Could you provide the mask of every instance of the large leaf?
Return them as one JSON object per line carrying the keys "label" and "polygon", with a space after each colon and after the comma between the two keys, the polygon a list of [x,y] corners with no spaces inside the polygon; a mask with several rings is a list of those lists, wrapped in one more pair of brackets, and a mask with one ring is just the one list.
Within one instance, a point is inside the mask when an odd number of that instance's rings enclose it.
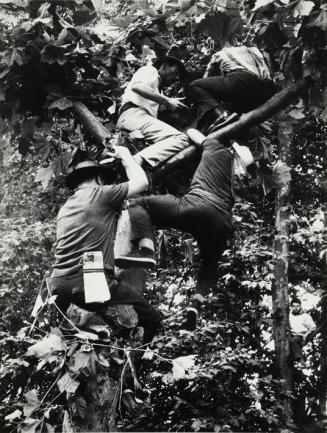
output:
{"label": "large leaf", "polygon": [[43,18],[40,17],[32,21],[27,21],[25,22],[21,25],[22,29],[26,32],[28,32],[33,29],[32,28],[38,24],[42,24],[47,27],[53,28],[53,19],[54,18],[50,17]]}
{"label": "large leaf", "polygon": [[297,4],[295,6],[291,11],[292,16],[296,17],[307,16],[309,15],[314,6],[314,4],[312,1],[306,0],[299,0]]}
{"label": "large leaf", "polygon": [[94,376],[96,373],[96,368],[95,364],[97,360],[97,357],[94,351],[88,352],[81,352],[79,351],[73,355],[73,362],[71,366],[69,368],[73,373],[78,374],[82,372],[88,375]]}
{"label": "large leaf", "polygon": [[280,161],[278,161],[273,167],[272,175],[272,179],[276,185],[280,187],[284,187],[285,186],[290,182],[291,178],[290,170],[292,170],[286,164]]}
{"label": "large leaf", "polygon": [[234,35],[238,33],[242,27],[242,21],[241,16],[236,3],[232,0],[225,0],[215,14],[206,15],[205,19],[200,22],[198,26],[198,30],[212,37],[215,41],[220,42],[223,46],[227,41],[231,41]]}
{"label": "large leaf", "polygon": [[62,433],[71,433],[75,432],[74,426],[71,420],[71,418],[68,411],[65,410],[64,415],[63,423],[62,428]]}
{"label": "large leaf", "polygon": [[106,9],[106,5],[105,0],[91,0],[92,3],[95,10],[98,12],[104,11]]}
{"label": "large leaf", "polygon": [[26,418],[24,421],[23,426],[21,430],[21,433],[35,433],[36,430],[39,425],[40,425],[41,421],[39,420],[34,419],[30,418]]}
{"label": "large leaf", "polygon": [[58,380],[57,385],[58,387],[60,392],[66,392],[70,394],[74,394],[79,386],[79,382],[74,379],[69,373],[66,373]]}
{"label": "large leaf", "polygon": [[51,355],[55,352],[59,352],[66,351],[67,347],[64,341],[61,336],[54,334],[50,334],[48,337],[37,343],[29,347],[26,353],[27,356],[34,356],[38,358],[46,358]]}
{"label": "large leaf", "polygon": [[175,380],[183,379],[185,377],[186,371],[187,370],[193,367],[194,367],[195,359],[195,355],[187,355],[189,356],[185,356],[179,357],[173,360],[173,369],[172,373]]}
{"label": "large leaf", "polygon": [[252,10],[254,11],[273,2],[275,0],[256,0],[256,2],[254,8]]}
{"label": "large leaf", "polygon": [[323,32],[327,31],[327,5],[325,4],[320,7],[320,10],[312,14],[312,18],[311,19],[307,25],[307,27],[316,27],[320,28]]}
{"label": "large leaf", "polygon": [[22,415],[22,412],[20,410],[16,409],[15,411],[7,415],[6,415],[4,419],[7,421],[11,421],[18,418]]}
{"label": "large leaf", "polygon": [[37,396],[35,391],[33,390],[34,391],[30,391],[24,394],[24,396],[27,402],[28,403],[24,404],[23,409],[25,417],[30,417],[33,412],[40,407],[40,402]]}
{"label": "large leaf", "polygon": [[45,190],[46,190],[48,186],[50,181],[54,174],[53,170],[51,166],[50,166],[46,168],[43,167],[38,170],[36,174],[35,181],[36,182],[41,182],[44,191]]}
{"label": "large leaf", "polygon": [[0,0],[0,5],[12,6],[24,8],[28,7],[29,3],[29,0]]}

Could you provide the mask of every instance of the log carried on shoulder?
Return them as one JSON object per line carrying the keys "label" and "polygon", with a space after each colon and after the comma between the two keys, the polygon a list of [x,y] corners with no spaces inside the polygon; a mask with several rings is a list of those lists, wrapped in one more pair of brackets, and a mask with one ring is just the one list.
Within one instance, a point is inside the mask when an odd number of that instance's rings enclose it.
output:
{"label": "log carried on shoulder", "polygon": [[[302,79],[297,82],[287,87],[273,96],[261,106],[249,112],[244,114],[236,121],[227,125],[219,130],[209,134],[207,138],[214,138],[218,140],[223,140],[235,138],[248,129],[261,123],[269,119],[283,109],[307,87],[308,83],[308,79]],[[194,145],[191,145],[171,158],[155,172],[159,175],[175,170],[182,166],[185,162],[191,160],[198,152],[198,147]]]}

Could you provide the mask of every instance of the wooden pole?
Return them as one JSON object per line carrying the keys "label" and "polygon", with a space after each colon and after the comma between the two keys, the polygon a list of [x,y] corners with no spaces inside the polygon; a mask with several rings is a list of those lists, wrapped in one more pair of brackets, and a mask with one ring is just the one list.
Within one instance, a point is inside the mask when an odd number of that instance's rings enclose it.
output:
{"label": "wooden pole", "polygon": [[[235,138],[248,129],[265,121],[279,112],[287,106],[288,106],[291,101],[298,96],[300,92],[304,90],[308,84],[308,80],[302,79],[295,83],[292,84],[276,94],[265,103],[259,107],[249,112],[244,114],[236,121],[211,134],[208,135],[208,138],[214,138],[218,140],[223,140]],[[161,175],[179,168],[192,159],[199,153],[199,149],[195,146],[191,145],[170,159],[156,171],[156,175]]]}
{"label": "wooden pole", "polygon": [[111,137],[110,132],[103,126],[98,117],[95,116],[85,105],[85,104],[79,101],[75,101],[73,105],[74,110],[77,118],[80,122],[90,134],[98,143],[103,145],[107,139]]}

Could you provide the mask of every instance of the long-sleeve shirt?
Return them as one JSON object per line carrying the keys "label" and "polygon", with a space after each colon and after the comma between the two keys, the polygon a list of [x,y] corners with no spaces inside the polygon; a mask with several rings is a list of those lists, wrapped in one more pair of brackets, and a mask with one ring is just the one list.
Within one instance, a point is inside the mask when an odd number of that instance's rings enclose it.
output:
{"label": "long-sleeve shirt", "polygon": [[238,46],[240,47],[225,47],[212,56],[206,70],[205,76],[209,76],[209,72],[213,69],[218,69],[219,75],[224,75],[230,72],[239,70],[248,71],[263,79],[271,79],[271,75],[267,64],[263,55],[258,48],[254,47]]}

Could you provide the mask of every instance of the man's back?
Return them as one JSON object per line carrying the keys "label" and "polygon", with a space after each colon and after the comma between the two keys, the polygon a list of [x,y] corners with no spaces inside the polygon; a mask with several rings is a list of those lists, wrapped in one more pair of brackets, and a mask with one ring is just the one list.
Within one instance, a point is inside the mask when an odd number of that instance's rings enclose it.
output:
{"label": "man's back", "polygon": [[128,189],[128,183],[123,183],[118,185],[81,187],[77,189],[73,195],[68,199],[59,212],[57,220],[57,240],[54,266],[52,276],[54,277],[75,274],[82,270],[82,257],[84,252],[89,251],[102,251],[104,260],[104,267],[107,269],[114,269],[113,243],[115,235],[116,221],[116,215],[127,195]]}
{"label": "man's back", "polygon": [[220,71],[222,75],[232,71],[243,70],[250,72],[262,79],[271,79],[270,73],[269,69],[261,52],[255,47],[237,46],[239,47],[226,47],[213,55],[207,69],[208,71],[213,63],[218,64]]}

